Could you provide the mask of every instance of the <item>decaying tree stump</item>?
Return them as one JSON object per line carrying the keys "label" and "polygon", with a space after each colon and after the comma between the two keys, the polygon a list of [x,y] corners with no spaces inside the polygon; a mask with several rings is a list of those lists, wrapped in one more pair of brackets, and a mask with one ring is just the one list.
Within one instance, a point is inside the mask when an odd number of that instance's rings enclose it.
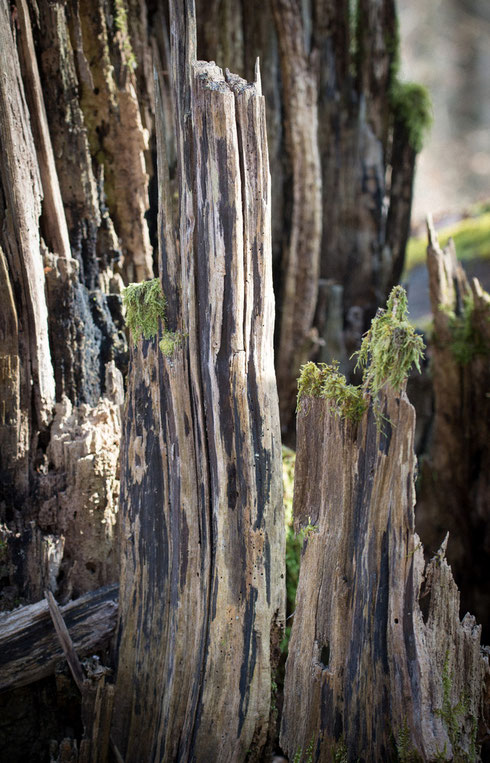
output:
{"label": "decaying tree stump", "polygon": [[214,63],[196,62],[194,4],[171,3],[172,83],[176,112],[179,195],[179,243],[177,248],[166,201],[164,142],[159,138],[161,281],[166,300],[166,317],[158,338],[141,340],[132,352],[122,454],[122,559],[118,663],[113,722],[114,739],[125,761],[191,759],[225,761],[258,758],[266,745],[271,713],[271,681],[284,613],[284,539],[279,421],[272,344],[274,314],[270,230],[270,189],[264,107],[258,70],[254,85],[221,70]]}
{"label": "decaying tree stump", "polygon": [[377,417],[371,406],[357,423],[339,415],[336,401],[303,396],[299,412],[294,498],[295,528],[306,528],[285,683],[285,699],[280,743],[291,759],[326,761],[340,759],[373,761],[390,760],[477,760],[484,684],[488,677],[488,658],[480,654],[480,627],[469,613],[460,621],[458,591],[445,557],[445,543],[426,567],[422,545],[414,530],[414,483],[416,464],[413,447],[415,413],[403,390],[398,397],[389,385],[381,393]]}
{"label": "decaying tree stump", "polygon": [[417,528],[427,548],[435,549],[446,531],[450,532],[448,556],[461,592],[463,606],[476,614],[484,629],[484,641],[490,638],[490,448],[487,425],[490,420],[490,295],[483,290],[476,278],[469,284],[461,264],[457,261],[453,241],[442,251],[433,228],[429,223],[428,265],[431,303],[434,317],[434,336],[432,344],[432,372],[435,402],[434,421],[429,453],[422,463],[420,493],[416,509]]}
{"label": "decaying tree stump", "polygon": [[[2,147],[0,165],[0,391],[3,405],[0,418],[0,608],[8,608],[18,601],[37,601],[48,585],[66,600],[118,578],[118,562],[114,539],[119,487],[117,467],[123,382],[128,356],[121,302],[123,278],[143,279],[152,275],[152,255],[147,222],[149,174],[147,170],[152,113],[147,91],[153,92],[153,74],[142,54],[137,73],[132,44],[140,51],[151,48],[148,25],[137,23],[147,12],[146,4],[93,0],[74,4],[2,0],[0,7],[0,131]],[[152,37],[156,61],[159,47]]]}

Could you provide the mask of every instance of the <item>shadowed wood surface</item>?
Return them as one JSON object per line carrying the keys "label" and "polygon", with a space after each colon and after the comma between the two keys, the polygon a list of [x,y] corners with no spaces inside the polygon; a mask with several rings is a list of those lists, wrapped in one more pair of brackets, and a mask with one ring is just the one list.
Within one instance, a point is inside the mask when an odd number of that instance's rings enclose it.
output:
{"label": "shadowed wood surface", "polygon": [[[0,690],[13,689],[39,680],[53,673],[57,662],[64,658],[63,652],[49,613],[48,604],[46,600],[0,615]],[[82,657],[107,647],[116,627],[118,584],[113,584],[89,593],[59,608],[78,656]]]}
{"label": "shadowed wood surface", "polygon": [[193,61],[193,4],[180,8],[171,4],[172,75],[176,109],[179,188],[179,247],[175,247],[164,202],[166,174],[164,158],[160,152],[160,216],[161,278],[167,301],[166,330],[179,332],[181,338],[170,355],[164,357],[156,340],[140,341],[132,353],[122,452],[122,556],[118,666],[112,734],[126,762],[146,760],[258,760],[266,747],[271,713],[270,694],[284,612],[284,533],[279,422],[272,347],[274,311],[270,230],[270,188],[264,106],[259,77],[252,85],[210,63]]}
{"label": "shadowed wood surface", "polygon": [[378,432],[371,408],[357,426],[337,417],[326,400],[304,397],[298,417],[298,445],[295,476],[294,515],[296,529],[314,524],[305,537],[286,675],[281,744],[290,758],[311,746],[314,761],[330,761],[334,752],[346,751],[349,760],[379,761],[396,759],[397,744],[429,761],[442,753],[443,759],[472,754],[481,717],[484,683],[489,664],[480,653],[480,628],[469,613],[460,621],[459,594],[442,549],[425,567],[422,545],[414,531],[414,492],[415,460],[413,449],[415,413],[404,393],[397,398],[391,390],[381,393],[385,435]]}

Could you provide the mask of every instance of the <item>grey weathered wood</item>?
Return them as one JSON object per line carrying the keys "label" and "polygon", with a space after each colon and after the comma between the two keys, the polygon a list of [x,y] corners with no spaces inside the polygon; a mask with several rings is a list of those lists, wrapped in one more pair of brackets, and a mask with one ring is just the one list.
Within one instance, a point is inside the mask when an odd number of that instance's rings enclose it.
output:
{"label": "grey weathered wood", "polygon": [[71,638],[56,601],[51,591],[46,591],[45,596],[53,624],[73,677],[80,691],[82,691],[84,678],[83,671]]}
{"label": "grey weathered wood", "polygon": [[[379,761],[396,759],[396,745],[406,738],[404,755],[417,753],[422,760],[434,760],[439,753],[446,760],[471,758],[482,713],[483,692],[488,673],[488,660],[480,652],[481,628],[468,613],[460,622],[459,593],[442,550],[425,566],[423,548],[414,530],[414,493],[415,459],[413,449],[415,414],[404,392],[397,398],[389,388],[381,398],[382,408],[390,423],[385,422],[385,434],[380,433],[370,410],[357,426],[336,416],[326,400],[304,397],[299,414],[294,500],[295,528],[313,525],[304,542],[294,618],[286,670],[281,745],[291,758],[311,745],[313,761],[331,761],[334,752],[347,754],[349,760]],[[451,736],[449,717],[455,722],[457,734]],[[461,701],[465,708],[454,710]]]}
{"label": "grey weathered wood", "polygon": [[[51,619],[46,601],[41,601],[0,615],[0,691],[20,687],[41,679],[53,673],[57,662],[63,658],[63,652]],[[89,593],[61,607],[60,611],[68,629],[78,656],[86,656],[107,646],[114,632],[117,616],[117,605],[118,585],[114,584]]]}
{"label": "grey weathered wood", "polygon": [[[427,259],[431,304],[434,317],[434,337],[431,349],[431,364],[435,403],[434,419],[429,451],[423,462],[420,496],[417,506],[417,526],[425,546],[433,550],[446,530],[450,530],[448,557],[460,589],[463,605],[476,614],[484,629],[484,640],[490,640],[490,445],[488,435],[488,422],[490,418],[490,400],[488,393],[490,386],[490,296],[475,279],[470,283],[457,259],[453,241],[442,251],[433,226],[429,223]],[[457,338],[454,333],[454,324],[463,322],[466,300],[471,300],[474,308],[466,313],[466,335],[459,339],[459,357],[453,346]],[[460,359],[466,348],[468,354],[465,363]]]}
{"label": "grey weathered wood", "polygon": [[[182,340],[170,357],[163,356],[156,341],[141,341],[132,353],[122,455],[122,560],[118,665],[112,734],[125,760],[202,760],[225,761],[259,757],[266,745],[269,726],[271,680],[276,658],[284,605],[284,543],[278,405],[273,364],[272,338],[274,313],[270,231],[270,190],[264,106],[259,83],[250,84],[220,69],[213,63],[195,62],[194,4],[171,3],[172,78],[176,108],[179,193],[179,247],[175,247],[167,226],[168,214],[161,199],[161,281],[167,301],[166,329],[182,333]],[[163,166],[159,182],[165,186]]]}

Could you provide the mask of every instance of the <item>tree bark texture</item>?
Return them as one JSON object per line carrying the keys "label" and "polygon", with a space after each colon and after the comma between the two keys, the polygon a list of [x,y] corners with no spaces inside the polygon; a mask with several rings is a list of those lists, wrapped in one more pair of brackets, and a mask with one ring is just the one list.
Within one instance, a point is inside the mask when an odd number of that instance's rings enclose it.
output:
{"label": "tree bark texture", "polygon": [[[405,124],[393,114],[390,92],[395,75],[397,56],[397,21],[394,0],[352,3],[318,0],[308,5],[297,0],[273,0],[247,4],[247,12],[238,12],[235,0],[198,2],[198,54],[228,64],[243,61],[243,73],[249,76],[257,54],[261,59],[264,91],[266,95],[269,144],[273,187],[273,223],[274,279],[278,301],[276,328],[276,363],[283,434],[293,440],[295,384],[300,365],[313,355],[329,363],[335,357],[348,373],[353,369],[349,359],[375,312],[401,274],[409,226],[415,155]],[[261,36],[253,22],[263,18],[268,37]],[[326,291],[336,290],[333,302],[327,298]]]}
{"label": "tree bark texture", "polygon": [[178,236],[172,233],[167,215],[164,140],[159,135],[161,280],[167,303],[165,331],[178,332],[181,338],[170,357],[163,356],[156,340],[140,341],[132,352],[122,454],[122,555],[118,663],[113,722],[114,739],[125,761],[190,759],[223,761],[260,758],[266,746],[271,718],[271,685],[284,613],[284,537],[279,420],[272,345],[274,315],[270,225],[270,188],[264,104],[258,71],[253,85],[211,64],[196,61],[193,4],[171,4],[172,87],[175,106],[179,192]]}
{"label": "tree bark texture", "polygon": [[334,754],[349,760],[375,761],[401,759],[444,760],[477,760],[477,737],[488,725],[488,705],[483,715],[484,690],[488,675],[488,658],[480,652],[480,627],[469,613],[460,621],[458,591],[445,556],[445,544],[426,566],[422,546],[414,530],[414,411],[404,392],[397,398],[389,388],[383,394],[384,433],[379,432],[370,409],[357,426],[336,416],[325,399],[304,398],[298,417],[298,436],[294,496],[294,519],[296,528],[307,527],[304,543],[285,681],[285,699],[280,742],[289,759],[331,761]]}
{"label": "tree bark texture", "polygon": [[2,394],[0,437],[2,489],[0,512],[2,607],[42,598],[45,586],[53,587],[64,600],[118,579],[118,560],[114,540],[119,487],[117,466],[123,383],[128,357],[121,301],[122,280],[140,280],[152,276],[152,251],[147,220],[150,155],[149,137],[154,117],[152,50],[157,61],[162,48],[158,39],[149,36],[146,4],[119,2],[32,3],[22,0],[12,4],[2,0],[0,31],[0,130],[2,146],[0,165],[0,387]]}
{"label": "tree bark texture", "polygon": [[432,345],[432,372],[435,401],[434,421],[429,452],[422,464],[421,484],[416,516],[418,530],[427,548],[435,549],[445,533],[449,529],[448,557],[461,591],[463,607],[476,613],[484,628],[484,638],[488,640],[490,632],[490,532],[489,528],[490,450],[488,439],[490,368],[488,358],[490,350],[490,297],[475,279],[469,284],[461,265],[457,260],[453,241],[443,251],[439,246],[434,229],[429,225],[428,265],[431,303],[434,317],[434,339]]}

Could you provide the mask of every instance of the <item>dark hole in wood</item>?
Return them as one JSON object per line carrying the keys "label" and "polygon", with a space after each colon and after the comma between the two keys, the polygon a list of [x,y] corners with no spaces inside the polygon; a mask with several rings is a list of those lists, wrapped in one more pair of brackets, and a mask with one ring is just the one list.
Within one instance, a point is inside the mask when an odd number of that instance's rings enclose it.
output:
{"label": "dark hole in wood", "polygon": [[327,644],[322,646],[320,657],[320,661],[324,669],[328,667],[330,660],[330,647],[328,643]]}

